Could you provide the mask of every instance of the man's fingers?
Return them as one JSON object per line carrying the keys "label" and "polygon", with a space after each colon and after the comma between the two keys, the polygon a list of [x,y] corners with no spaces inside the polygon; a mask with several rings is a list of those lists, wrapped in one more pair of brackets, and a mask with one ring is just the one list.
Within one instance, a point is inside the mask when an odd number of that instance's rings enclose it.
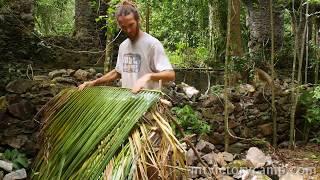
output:
{"label": "man's fingers", "polygon": [[87,84],[89,83],[85,82],[84,83],[78,86],[78,90],[82,90],[89,85]]}
{"label": "man's fingers", "polygon": [[132,88],[131,92],[135,94],[139,92],[141,89],[141,87],[136,86]]}

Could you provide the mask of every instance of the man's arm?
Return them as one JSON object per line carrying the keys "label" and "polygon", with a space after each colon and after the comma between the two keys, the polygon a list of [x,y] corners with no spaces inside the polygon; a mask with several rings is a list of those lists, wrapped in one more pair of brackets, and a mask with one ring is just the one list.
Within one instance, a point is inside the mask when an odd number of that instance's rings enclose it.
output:
{"label": "man's arm", "polygon": [[86,87],[94,86],[106,83],[108,83],[120,78],[121,76],[120,72],[119,74],[114,68],[113,70],[109,72],[103,76],[95,80],[91,81],[84,82],[84,83],[78,86],[79,90],[81,90],[85,88]]}
{"label": "man's arm", "polygon": [[137,81],[132,89],[132,92],[135,93],[139,92],[144,86],[147,82],[151,80],[154,81],[160,81],[158,80],[167,81],[171,81],[175,80],[175,72],[172,70],[167,70],[165,71],[164,71],[156,73],[150,73],[146,74]]}

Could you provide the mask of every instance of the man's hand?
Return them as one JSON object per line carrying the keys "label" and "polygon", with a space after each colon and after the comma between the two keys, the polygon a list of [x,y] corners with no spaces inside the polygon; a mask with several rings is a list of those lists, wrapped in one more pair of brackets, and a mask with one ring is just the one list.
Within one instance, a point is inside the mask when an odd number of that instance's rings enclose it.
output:
{"label": "man's hand", "polygon": [[89,87],[94,86],[95,82],[94,84],[94,81],[88,81],[86,82],[85,82],[82,84],[78,86],[79,91],[80,90],[82,90],[86,87]]}
{"label": "man's hand", "polygon": [[146,84],[150,79],[151,81],[151,74],[147,74],[138,79],[133,88],[132,87],[132,92],[134,93],[138,93]]}

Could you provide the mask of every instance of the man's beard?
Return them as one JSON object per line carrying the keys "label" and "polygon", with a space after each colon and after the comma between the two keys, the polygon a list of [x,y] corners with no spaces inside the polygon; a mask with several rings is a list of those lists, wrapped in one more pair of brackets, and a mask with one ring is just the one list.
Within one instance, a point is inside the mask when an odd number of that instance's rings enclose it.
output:
{"label": "man's beard", "polygon": [[127,36],[130,40],[136,40],[138,38],[140,30],[140,24],[138,23],[136,28],[135,33],[133,37],[130,37],[130,36],[128,33]]}

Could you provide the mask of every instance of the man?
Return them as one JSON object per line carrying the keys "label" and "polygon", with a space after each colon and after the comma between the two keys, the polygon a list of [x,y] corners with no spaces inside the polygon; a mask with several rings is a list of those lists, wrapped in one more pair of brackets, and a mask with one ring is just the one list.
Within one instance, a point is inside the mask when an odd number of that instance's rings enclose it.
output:
{"label": "man", "polygon": [[120,78],[122,79],[122,87],[131,88],[133,93],[137,93],[142,89],[159,89],[159,80],[166,81],[171,81],[175,79],[175,74],[167,56],[166,55],[163,47],[159,40],[144,32],[140,28],[140,21],[139,14],[134,5],[127,1],[123,1],[117,10],[115,15],[119,26],[128,38],[120,44],[117,61],[116,68],[100,78],[93,81],[89,81],[84,83],[79,86],[80,90],[86,87],[98,85],[110,82]]}

